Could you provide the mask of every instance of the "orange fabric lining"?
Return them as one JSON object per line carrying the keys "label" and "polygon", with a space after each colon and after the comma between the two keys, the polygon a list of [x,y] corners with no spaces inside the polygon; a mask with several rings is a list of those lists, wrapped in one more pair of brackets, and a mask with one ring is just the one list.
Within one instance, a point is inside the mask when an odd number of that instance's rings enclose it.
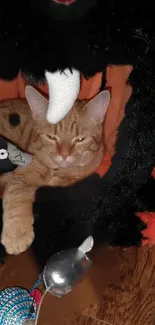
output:
{"label": "orange fabric lining", "polygon": [[[127,66],[118,66],[116,67],[109,67],[107,70],[107,88],[110,88],[111,92],[111,102],[107,112],[105,121],[104,126],[104,139],[106,150],[102,162],[96,171],[100,176],[104,176],[104,175],[108,170],[111,164],[111,160],[113,153],[114,155],[115,142],[117,134],[117,130],[122,119],[124,115],[124,108],[127,101],[130,96],[132,91],[130,86],[125,83],[132,69],[131,67]],[[19,75],[18,78],[11,82],[5,82],[0,80],[0,100],[10,99],[17,98],[24,98],[25,96],[24,92],[26,81],[22,79],[21,75]],[[102,78],[102,74],[100,73],[95,76],[89,80],[85,80],[82,76],[81,81],[81,91],[79,95],[79,99],[89,99],[96,95],[99,92]],[[147,229],[143,233],[148,239],[143,241],[144,244],[155,244],[155,213],[147,212],[143,213],[136,213],[147,225]],[[43,86],[38,84],[38,88],[46,94],[48,94],[48,89],[47,85]],[[152,176],[155,177],[155,171]]]}

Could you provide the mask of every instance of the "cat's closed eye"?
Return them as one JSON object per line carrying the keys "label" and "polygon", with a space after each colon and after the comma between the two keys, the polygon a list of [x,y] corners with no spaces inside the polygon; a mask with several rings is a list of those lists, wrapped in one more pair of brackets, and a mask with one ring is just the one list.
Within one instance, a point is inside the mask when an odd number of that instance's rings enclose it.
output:
{"label": "cat's closed eye", "polygon": [[85,140],[85,137],[79,137],[75,139],[74,138],[74,142],[75,142],[79,143]]}
{"label": "cat's closed eye", "polygon": [[46,136],[48,139],[53,141],[57,141],[57,137],[53,135],[46,134]]}

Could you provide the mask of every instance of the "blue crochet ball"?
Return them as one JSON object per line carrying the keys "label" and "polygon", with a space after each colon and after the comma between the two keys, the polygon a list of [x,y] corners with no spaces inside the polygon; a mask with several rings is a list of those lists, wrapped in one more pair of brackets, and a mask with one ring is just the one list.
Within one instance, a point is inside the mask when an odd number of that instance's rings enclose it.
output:
{"label": "blue crochet ball", "polygon": [[18,287],[14,287],[12,288],[7,288],[0,292],[0,325],[23,325],[25,321],[31,320],[35,320],[36,316],[36,305],[34,300],[30,295],[30,293],[26,290]]}

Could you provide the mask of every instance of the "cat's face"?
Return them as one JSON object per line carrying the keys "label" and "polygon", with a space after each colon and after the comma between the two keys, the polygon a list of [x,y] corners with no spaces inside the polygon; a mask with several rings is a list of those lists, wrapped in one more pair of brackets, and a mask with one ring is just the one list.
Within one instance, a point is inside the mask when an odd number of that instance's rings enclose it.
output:
{"label": "cat's face", "polygon": [[96,122],[92,120],[90,121],[88,120],[86,115],[82,112],[82,107],[79,107],[77,102],[73,109],[63,121],[55,125],[50,125],[48,124],[40,128],[40,137],[44,147],[47,151],[48,155],[54,163],[60,167],[83,166],[89,164],[98,152],[103,149],[102,123]]}
{"label": "cat's face", "polygon": [[103,121],[110,98],[108,90],[102,93],[104,94],[99,96],[98,100],[94,99],[88,103],[80,102],[76,102],[70,113],[60,122],[54,125],[48,123],[45,119],[47,104],[46,99],[30,86],[25,94],[32,110],[33,117],[36,118],[37,131],[38,131],[40,140],[42,144],[41,150],[43,150],[43,154],[47,155],[51,164],[63,168],[74,166],[84,166],[89,164],[96,156],[99,152],[103,151]]}

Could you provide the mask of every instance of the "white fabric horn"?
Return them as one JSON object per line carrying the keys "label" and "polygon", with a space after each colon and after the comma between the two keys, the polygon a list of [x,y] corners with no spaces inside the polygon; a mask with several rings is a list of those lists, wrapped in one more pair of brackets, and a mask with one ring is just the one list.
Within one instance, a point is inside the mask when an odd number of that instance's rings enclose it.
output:
{"label": "white fabric horn", "polygon": [[62,120],[72,108],[78,96],[80,89],[80,72],[74,69],[72,69],[72,73],[69,69],[67,69],[62,72],[58,71],[54,73],[53,73],[46,71],[45,74],[48,85],[49,91],[49,101],[48,108],[46,116],[47,121],[50,123],[55,124]]}

